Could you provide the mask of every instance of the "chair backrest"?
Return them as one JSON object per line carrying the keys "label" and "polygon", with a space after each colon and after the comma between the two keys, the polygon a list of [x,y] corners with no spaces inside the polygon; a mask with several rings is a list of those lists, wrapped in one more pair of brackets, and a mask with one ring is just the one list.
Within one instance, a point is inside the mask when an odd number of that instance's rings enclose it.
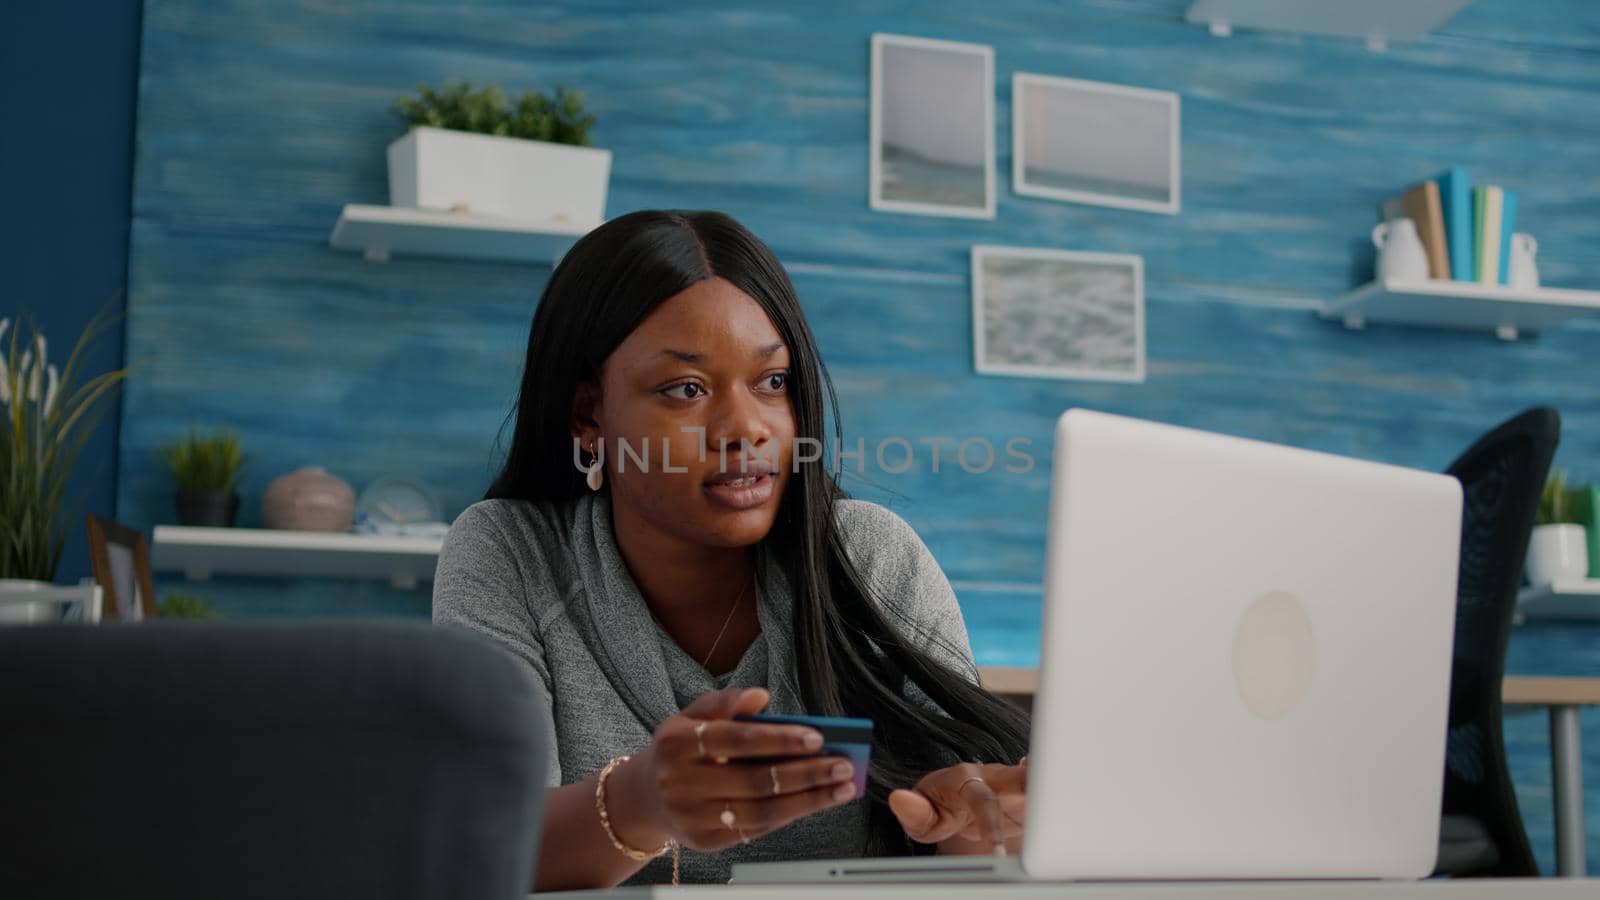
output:
{"label": "chair backrest", "polygon": [[57,626],[0,629],[0,770],[11,774],[0,817],[0,877],[39,896],[520,898],[531,889],[546,773],[549,714],[527,665],[489,639],[424,623],[319,621],[277,624],[165,622],[93,627]]}
{"label": "chair backrest", "polygon": [[109,519],[86,514],[86,529],[93,573],[104,594],[102,617],[106,621],[153,619],[158,615],[148,550],[143,533]]}
{"label": "chair backrest", "polygon": [[1526,552],[1540,497],[1559,438],[1559,416],[1553,408],[1536,407],[1511,418],[1480,438],[1445,470],[1463,482],[1464,505],[1444,791],[1444,814],[1473,816],[1488,829],[1500,858],[1488,875],[1535,876],[1539,873],[1521,819],[1506,762],[1502,730],[1502,687],[1506,653]]}

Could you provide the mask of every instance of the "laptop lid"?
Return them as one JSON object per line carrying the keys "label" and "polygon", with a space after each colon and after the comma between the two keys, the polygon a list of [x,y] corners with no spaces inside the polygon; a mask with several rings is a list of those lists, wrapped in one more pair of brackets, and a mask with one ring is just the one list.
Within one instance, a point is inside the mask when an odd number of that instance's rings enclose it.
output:
{"label": "laptop lid", "polygon": [[1204,878],[1417,878],[1431,873],[1437,849],[1462,497],[1459,482],[1447,476],[1093,412],[1071,409],[1057,423],[1049,517],[1040,678],[1035,702],[1023,867],[1040,879]]}

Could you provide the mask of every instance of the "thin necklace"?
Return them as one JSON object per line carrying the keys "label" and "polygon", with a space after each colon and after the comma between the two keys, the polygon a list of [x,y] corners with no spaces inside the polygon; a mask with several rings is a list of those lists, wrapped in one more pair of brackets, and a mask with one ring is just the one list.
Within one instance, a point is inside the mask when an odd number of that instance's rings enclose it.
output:
{"label": "thin necklace", "polygon": [[710,650],[701,663],[701,668],[706,668],[720,641],[742,601],[751,582],[747,582],[741,592],[736,598],[716,637]]}

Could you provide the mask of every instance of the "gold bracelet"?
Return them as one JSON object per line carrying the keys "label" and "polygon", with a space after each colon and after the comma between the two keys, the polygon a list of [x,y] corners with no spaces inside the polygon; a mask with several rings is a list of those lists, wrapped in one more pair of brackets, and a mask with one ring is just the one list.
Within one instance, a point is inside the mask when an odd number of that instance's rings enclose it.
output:
{"label": "gold bracelet", "polygon": [[611,825],[605,799],[605,787],[607,778],[618,765],[629,760],[632,756],[624,755],[610,760],[602,769],[597,778],[595,801],[598,816],[603,829],[614,848],[632,860],[640,862],[646,862],[659,857],[671,850],[673,858],[672,885],[680,884],[680,847],[677,841],[669,837],[659,849],[653,852],[642,851],[629,847],[620,840]]}

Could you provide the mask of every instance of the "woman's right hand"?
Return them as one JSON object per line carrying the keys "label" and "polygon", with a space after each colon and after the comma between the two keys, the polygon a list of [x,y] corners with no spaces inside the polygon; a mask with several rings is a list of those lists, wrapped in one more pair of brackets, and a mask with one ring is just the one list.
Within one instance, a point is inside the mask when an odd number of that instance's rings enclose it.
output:
{"label": "woman's right hand", "polygon": [[820,733],[810,727],[733,721],[733,715],[758,712],[768,704],[769,692],[759,688],[732,688],[705,694],[657,728],[652,744],[619,769],[618,776],[629,771],[638,817],[634,823],[618,822],[623,840],[638,849],[657,847],[670,837],[685,847],[709,852],[754,839],[818,811],[845,804],[855,798],[852,764],[841,756],[816,756],[823,742]]}

